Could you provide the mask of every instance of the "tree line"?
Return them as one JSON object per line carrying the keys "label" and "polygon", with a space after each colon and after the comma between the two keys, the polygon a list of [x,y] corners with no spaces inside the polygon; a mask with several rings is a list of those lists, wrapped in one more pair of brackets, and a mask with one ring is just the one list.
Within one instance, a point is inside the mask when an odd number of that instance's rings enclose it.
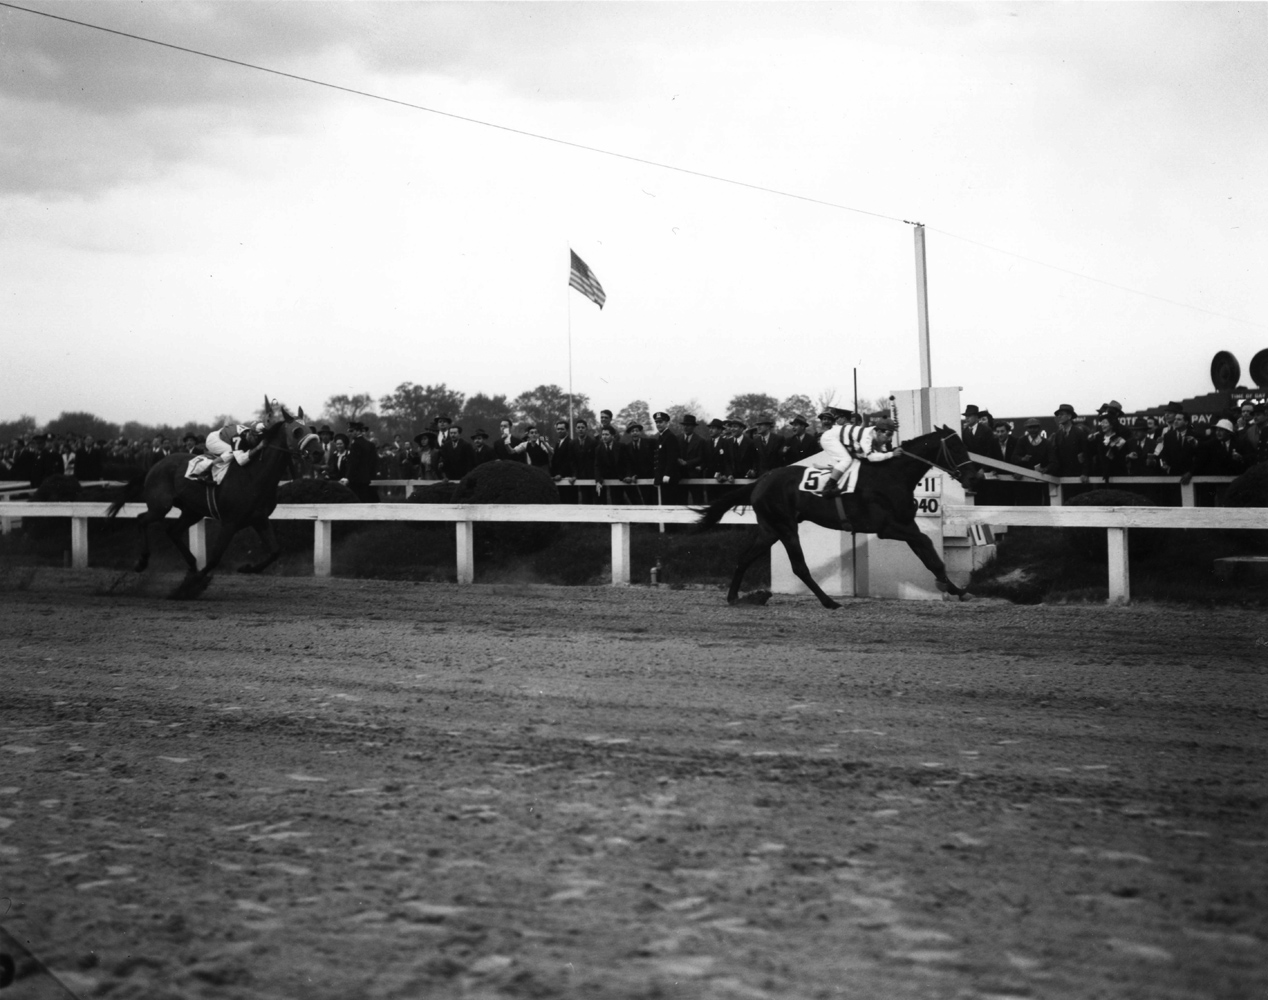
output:
{"label": "tree line", "polygon": [[[377,437],[410,437],[433,426],[437,415],[447,414],[468,436],[480,427],[496,436],[499,420],[510,419],[518,425],[535,424],[550,434],[556,421],[570,418],[568,392],[557,385],[541,385],[511,398],[504,394],[464,393],[442,384],[402,383],[389,393],[376,399],[371,393],[337,394],[327,398],[317,422],[340,432],[352,420],[363,422]],[[0,422],[0,442],[36,433],[89,435],[98,439],[149,440],[158,435],[177,441],[190,432],[200,439],[215,428],[239,421],[231,415],[219,415],[209,423],[189,421],[181,425],[148,424],[132,420],[120,425],[88,412],[64,411],[41,428],[32,416],[24,415],[14,421]],[[742,393],[731,396],[724,414],[713,414],[695,398],[663,407],[675,423],[688,412],[705,424],[715,416],[741,420],[752,427],[760,417],[771,417],[780,428],[797,415],[811,422],[826,406],[855,406],[832,388],[815,395],[795,394],[782,399],[766,393]],[[633,400],[613,412],[613,423],[620,429],[635,421],[652,429],[650,405],[644,400]],[[587,393],[573,393],[571,415],[595,425],[598,416]],[[887,408],[886,397],[860,401],[860,408],[868,412]],[[250,421],[262,417],[259,411],[244,418]]]}

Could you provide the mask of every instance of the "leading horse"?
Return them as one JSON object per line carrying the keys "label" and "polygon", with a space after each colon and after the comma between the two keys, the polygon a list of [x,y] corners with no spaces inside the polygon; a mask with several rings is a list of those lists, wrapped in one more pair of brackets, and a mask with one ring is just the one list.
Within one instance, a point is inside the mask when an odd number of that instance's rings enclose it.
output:
{"label": "leading horse", "polygon": [[[269,519],[277,504],[277,489],[282,476],[294,468],[295,460],[306,450],[321,446],[318,437],[307,430],[302,406],[294,417],[282,406],[276,407],[265,398],[265,427],[260,440],[260,453],[244,466],[231,462],[219,486],[185,477],[192,454],[174,453],[156,463],[148,472],[129,481],[122,498],[109,506],[105,516],[113,518],[126,503],[144,499],[148,509],[137,517],[142,549],[134,570],[140,573],[149,565],[148,525],[164,521],[173,506],[182,513],[168,524],[166,531],[190,570],[171,596],[192,599],[205,589],[235,534],[246,526],[253,527],[268,551],[260,562],[241,566],[239,573],[259,573],[275,561],[281,552]],[[200,570],[186,540],[188,528],[207,517],[220,521],[220,528],[209,551],[206,566]]]}
{"label": "leading horse", "polygon": [[834,609],[842,606],[826,594],[811,576],[800,543],[797,525],[805,520],[831,529],[876,535],[881,538],[905,541],[925,566],[934,574],[938,589],[967,601],[969,595],[947,578],[946,567],[931,541],[918,527],[913,491],[932,466],[961,482],[972,462],[966,447],[957,433],[944,425],[934,431],[902,443],[900,453],[885,462],[863,462],[854,492],[825,498],[812,491],[827,473],[807,466],[789,466],[770,471],[752,483],[731,492],[701,510],[696,531],[715,525],[728,510],[738,506],[751,506],[758,519],[758,534],[741,556],[727,595],[728,603],[736,604],[743,575],[750,565],[778,541],[784,545],[794,574],[814,593],[824,607]]}

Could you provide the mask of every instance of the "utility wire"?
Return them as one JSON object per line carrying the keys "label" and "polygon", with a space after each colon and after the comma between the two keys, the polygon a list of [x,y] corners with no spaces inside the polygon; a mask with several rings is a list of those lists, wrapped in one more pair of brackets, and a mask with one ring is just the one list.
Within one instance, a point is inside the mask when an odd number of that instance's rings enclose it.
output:
{"label": "utility wire", "polygon": [[[909,225],[923,225],[918,222],[778,189],[725,177],[541,134],[475,118],[220,55],[26,7],[0,0],[2,7],[232,65],[333,90],[568,147],[790,199]],[[1054,270],[1158,301],[1259,328],[1268,328],[1264,325],[1146,292],[1032,258],[930,226],[926,228],[942,235]]]}

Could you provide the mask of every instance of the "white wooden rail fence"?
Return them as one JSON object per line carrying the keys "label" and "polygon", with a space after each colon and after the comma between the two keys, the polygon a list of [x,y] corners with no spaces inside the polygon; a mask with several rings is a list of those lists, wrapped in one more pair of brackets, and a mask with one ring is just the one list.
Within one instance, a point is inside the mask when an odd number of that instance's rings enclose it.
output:
{"label": "white wooden rail fence", "polygon": [[[379,504],[284,504],[277,507],[272,519],[314,522],[314,573],[326,577],[332,572],[332,526],[335,521],[391,521],[454,522],[456,534],[458,583],[471,583],[474,579],[473,529],[476,522],[607,523],[611,528],[612,584],[630,584],[630,534],[632,524],[692,524],[698,516],[687,506],[584,505]],[[1268,530],[1268,508],[1003,506],[948,505],[942,509],[944,537],[966,537],[973,525],[1104,528],[1108,534],[1109,599],[1130,600],[1127,533],[1131,528]],[[102,501],[51,502],[11,501],[3,505],[6,516],[70,518],[72,567],[88,567],[88,521],[106,515]],[[203,566],[206,558],[206,521],[190,528],[190,548]],[[722,524],[756,524],[752,510],[744,509],[724,514]],[[131,519],[145,510],[145,504],[126,504],[119,514],[120,519]]]}

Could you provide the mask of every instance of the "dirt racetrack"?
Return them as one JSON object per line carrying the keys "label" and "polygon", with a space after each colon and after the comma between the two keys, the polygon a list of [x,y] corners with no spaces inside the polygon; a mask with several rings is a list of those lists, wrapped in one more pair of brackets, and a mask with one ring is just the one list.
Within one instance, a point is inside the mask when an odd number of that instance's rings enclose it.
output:
{"label": "dirt racetrack", "polygon": [[[1267,625],[1257,610],[853,601],[834,614],[801,597],[730,609],[717,591],[471,586],[221,575],[196,603],[162,599],[175,577],[144,584],[105,571],[23,570],[0,575],[0,726],[0,925],[79,997],[526,998],[1248,998],[1268,997]],[[49,979],[19,950],[19,978],[0,997],[48,996]]]}

